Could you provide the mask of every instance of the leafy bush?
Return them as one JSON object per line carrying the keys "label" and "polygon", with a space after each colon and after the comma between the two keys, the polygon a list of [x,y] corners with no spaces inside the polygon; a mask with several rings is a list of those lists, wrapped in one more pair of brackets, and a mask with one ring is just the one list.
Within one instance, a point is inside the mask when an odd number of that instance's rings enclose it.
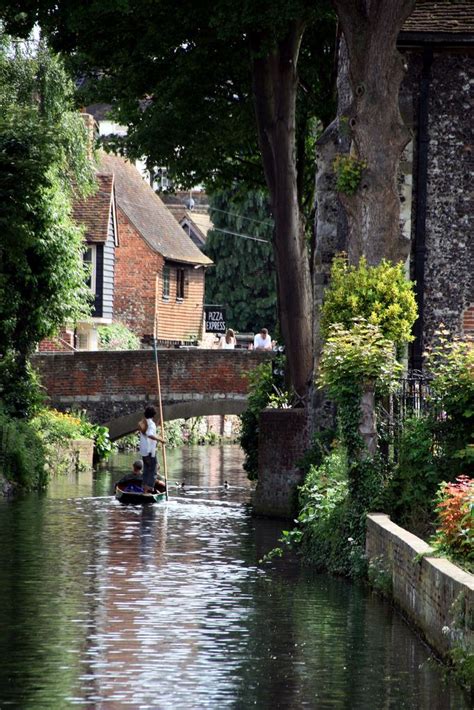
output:
{"label": "leafy bush", "polygon": [[438,492],[436,510],[438,522],[438,527],[435,535],[431,541],[432,546],[440,552],[450,557],[453,561],[458,562],[470,572],[474,572],[474,480],[466,476],[459,476],[454,483],[442,482]]}
{"label": "leafy bush", "polygon": [[431,388],[436,409],[441,412],[435,432],[445,460],[444,465],[449,466],[454,475],[464,472],[474,473],[474,349],[471,344],[458,340],[448,340],[449,331],[441,330],[438,334],[438,342],[427,354],[427,366],[433,377]]}
{"label": "leafy bush", "polygon": [[11,418],[7,414],[0,412],[0,474],[4,475],[10,482],[16,482],[26,489],[35,489],[44,487],[47,482],[47,476],[45,468],[46,458],[46,452],[44,444],[36,431],[25,421]]}
{"label": "leafy bush", "polygon": [[84,413],[63,413],[53,409],[43,409],[31,420],[31,425],[43,441],[46,446],[56,446],[67,440],[85,438],[93,440],[96,458],[100,460],[107,459],[114,450],[114,446],[110,440],[108,429],[104,426],[93,424],[88,420]]}
{"label": "leafy bush", "polygon": [[444,476],[440,473],[439,458],[439,449],[435,445],[433,430],[434,421],[431,416],[414,417],[405,419],[397,447],[398,458],[389,487],[387,506],[396,522],[424,538],[431,528],[433,515],[432,502],[440,483]]}
{"label": "leafy bush", "polygon": [[378,386],[385,389],[393,387],[402,368],[396,359],[393,344],[390,340],[384,337],[379,326],[372,324],[361,318],[354,318],[348,330],[338,323],[332,325],[329,329],[328,336],[323,348],[320,364],[319,382],[321,387],[325,387],[338,404],[342,402],[348,392],[353,392],[365,382],[377,382]]}
{"label": "leafy bush", "polygon": [[98,330],[99,342],[99,350],[136,350],[140,349],[140,338],[124,324],[118,322],[107,325],[99,326]]}
{"label": "leafy bush", "polygon": [[368,266],[366,259],[362,257],[358,266],[350,265],[343,255],[335,257],[332,265],[330,285],[326,292],[321,315],[321,328],[324,337],[329,337],[332,324],[340,323],[345,329],[351,329],[354,318],[365,318],[369,324],[379,327],[383,337],[397,344],[412,341],[411,328],[417,317],[417,309],[413,287],[413,283],[406,279],[403,264],[394,265],[385,260],[376,266]]}

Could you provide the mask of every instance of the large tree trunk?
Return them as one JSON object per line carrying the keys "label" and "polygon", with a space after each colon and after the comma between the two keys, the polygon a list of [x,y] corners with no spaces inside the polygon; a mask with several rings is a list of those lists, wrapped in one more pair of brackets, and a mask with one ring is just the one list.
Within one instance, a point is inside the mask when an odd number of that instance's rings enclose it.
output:
{"label": "large tree trunk", "polygon": [[349,58],[349,75],[353,99],[346,113],[347,125],[351,139],[351,152],[355,158],[368,164],[355,195],[340,194],[347,215],[349,231],[348,251],[350,261],[356,264],[363,254],[370,264],[378,264],[383,257],[398,262],[406,258],[409,252],[409,241],[403,237],[400,225],[400,203],[397,182],[399,161],[410,135],[402,120],[399,109],[399,90],[404,72],[403,60],[396,48],[397,37],[404,22],[415,6],[415,0],[333,0],[346,42]]}
{"label": "large tree trunk", "polygon": [[260,147],[262,154],[265,176],[270,195],[275,224],[275,236],[274,241],[279,297],[281,331],[285,343],[291,383],[295,392],[301,398],[305,400],[312,377],[313,366],[312,343],[312,295],[309,257],[298,202],[295,133],[296,125],[297,60],[304,27],[303,23],[294,22],[287,35],[270,50],[264,46],[268,36],[256,35],[251,39],[253,55],[252,67],[254,99]]}

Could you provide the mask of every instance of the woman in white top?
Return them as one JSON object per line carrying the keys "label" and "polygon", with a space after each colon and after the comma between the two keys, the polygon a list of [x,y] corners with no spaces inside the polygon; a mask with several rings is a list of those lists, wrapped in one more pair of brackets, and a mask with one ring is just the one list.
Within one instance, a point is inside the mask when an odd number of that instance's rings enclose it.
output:
{"label": "woman in white top", "polygon": [[233,329],[228,329],[225,335],[221,339],[219,345],[220,349],[234,349],[236,344],[236,338]]}
{"label": "woman in white top", "polygon": [[157,435],[157,429],[153,418],[156,414],[156,409],[152,406],[147,406],[144,413],[144,418],[139,422],[140,442],[140,452],[143,462],[143,488],[144,492],[152,492],[154,488],[157,469],[156,447],[158,441],[163,443],[163,439]]}

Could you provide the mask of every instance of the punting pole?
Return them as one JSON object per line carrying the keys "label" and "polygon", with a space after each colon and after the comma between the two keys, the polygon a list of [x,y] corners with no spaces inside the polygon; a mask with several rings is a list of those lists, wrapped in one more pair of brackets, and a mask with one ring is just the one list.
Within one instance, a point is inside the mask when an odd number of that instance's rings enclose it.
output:
{"label": "punting pole", "polygon": [[166,492],[166,500],[168,501],[169,497],[168,492],[168,485],[167,464],[165,443],[164,442],[165,436],[162,401],[159,368],[157,348],[158,314],[158,289],[159,285],[158,280],[158,274],[156,274],[155,285],[155,306],[154,329],[154,354],[155,362],[159,411],[161,435],[163,442],[161,443]]}

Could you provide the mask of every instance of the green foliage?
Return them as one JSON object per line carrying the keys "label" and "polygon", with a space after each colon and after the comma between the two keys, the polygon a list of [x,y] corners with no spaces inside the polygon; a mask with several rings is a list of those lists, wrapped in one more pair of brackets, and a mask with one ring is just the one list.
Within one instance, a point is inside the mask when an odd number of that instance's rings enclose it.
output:
{"label": "green foliage", "polygon": [[99,350],[136,350],[140,349],[140,338],[122,323],[117,322],[107,325],[99,326],[98,330],[99,342]]}
{"label": "green foliage", "polygon": [[406,419],[403,423],[401,434],[397,444],[398,460],[389,487],[387,505],[395,521],[424,538],[431,526],[432,518],[432,501],[439,485],[444,476],[439,459],[439,447],[436,447],[433,431],[434,420],[431,416],[413,417]]}
{"label": "green foliage", "polygon": [[45,467],[46,461],[46,448],[41,438],[34,429],[25,421],[14,419],[0,411],[0,473],[10,481],[18,484],[25,489],[34,489],[43,488],[47,482],[47,476]]}
{"label": "green foliage", "polygon": [[247,408],[241,416],[241,429],[240,442],[245,454],[244,468],[247,472],[249,479],[254,480],[258,477],[258,451],[259,429],[259,418],[261,411],[267,407],[273,390],[273,382],[272,367],[271,363],[263,363],[249,373],[249,390]]}
{"label": "green foliage", "polygon": [[367,572],[369,581],[372,587],[378,591],[382,596],[391,597],[392,591],[392,576],[389,570],[387,570],[385,561],[383,555],[372,558],[369,563]]}
{"label": "green foliage", "polygon": [[330,326],[327,339],[324,345],[320,363],[319,385],[326,388],[331,396],[339,404],[343,404],[347,395],[352,393],[366,382],[377,383],[379,388],[387,390],[393,387],[402,368],[396,360],[393,343],[384,336],[379,326],[372,324],[361,318],[354,319],[351,328],[347,329],[338,323]]}
{"label": "green foliage", "polygon": [[44,409],[39,411],[31,421],[31,427],[43,441],[46,447],[56,447],[68,440],[86,438],[94,441],[94,451],[98,460],[106,460],[114,450],[114,446],[110,440],[108,429],[103,426],[91,423],[83,412],[79,413],[63,413],[56,410]]}
{"label": "green foliage", "polygon": [[[273,222],[266,193],[262,191],[253,191],[243,195],[236,189],[214,192],[210,198],[210,215],[216,229],[209,232],[204,251],[214,261],[214,266],[209,267],[206,272],[206,302],[212,304],[224,304],[227,309],[226,315],[228,324],[237,331],[246,332],[256,332],[262,327],[267,327],[273,334],[277,321],[275,273],[272,244]],[[266,243],[238,237],[234,234],[242,234],[265,240]]]}
{"label": "green foliage", "polygon": [[367,163],[358,159],[354,156],[349,154],[338,154],[333,162],[333,166],[336,176],[336,189],[340,192],[349,195],[353,195],[357,190],[361,181],[363,170],[367,167]]}
{"label": "green foliage", "polygon": [[377,266],[368,266],[365,257],[361,259],[357,267],[350,265],[342,255],[333,260],[330,285],[326,292],[321,315],[321,328],[324,336],[328,337],[332,326],[338,323],[347,329],[351,328],[355,318],[364,318],[372,325],[379,327],[383,336],[398,345],[412,340],[411,330],[417,316],[417,310],[413,288],[413,283],[406,280],[403,264],[394,265],[384,260]]}
{"label": "green foliage", "polygon": [[[269,53],[296,19],[304,20],[308,28],[300,50],[298,112],[299,159],[304,154],[306,129],[314,115],[326,125],[334,114],[333,77],[335,17],[329,2],[312,3],[305,0],[276,0],[236,5],[225,0],[197,4],[190,0],[144,3],[138,0],[113,0],[91,4],[35,0],[3,7],[3,14],[12,29],[23,34],[37,24],[50,36],[56,50],[72,55],[70,62],[76,76],[91,76],[82,105],[99,101],[113,104],[116,118],[129,127],[125,142],[114,142],[129,154],[149,156],[150,165],[166,165],[177,182],[189,188],[202,181],[228,186],[236,181],[246,184],[247,188],[262,187],[264,180],[259,153],[252,94],[251,58],[257,39],[260,51]],[[311,151],[305,161],[310,171],[313,164]],[[152,101],[143,102],[143,96],[153,97]]]}
{"label": "green foliage", "polygon": [[71,219],[71,200],[74,190],[81,195],[92,189],[92,170],[87,155],[87,138],[85,126],[72,107],[72,84],[67,78],[59,59],[55,58],[42,45],[33,57],[17,43],[13,54],[10,43],[5,38],[0,50],[0,199],[3,208],[0,218],[0,352],[10,361],[7,370],[2,369],[2,399],[14,415],[26,416],[33,408],[27,395],[20,402],[14,388],[25,388],[31,380],[27,370],[26,359],[41,339],[51,335],[66,321],[79,319],[89,314],[90,292],[86,285],[82,258],[83,244],[81,232]]}
{"label": "green foliage", "polygon": [[448,339],[449,332],[441,329],[438,333],[438,342],[427,354],[427,366],[433,377],[431,387],[436,407],[442,414],[436,426],[436,435],[443,452],[445,463],[451,468],[453,477],[458,473],[474,473],[474,350],[471,343]]}
{"label": "green foliage", "polygon": [[474,572],[474,480],[466,476],[459,476],[455,482],[443,482],[438,491],[436,509],[438,526],[435,535],[429,543],[439,552],[446,555],[472,573]]}

